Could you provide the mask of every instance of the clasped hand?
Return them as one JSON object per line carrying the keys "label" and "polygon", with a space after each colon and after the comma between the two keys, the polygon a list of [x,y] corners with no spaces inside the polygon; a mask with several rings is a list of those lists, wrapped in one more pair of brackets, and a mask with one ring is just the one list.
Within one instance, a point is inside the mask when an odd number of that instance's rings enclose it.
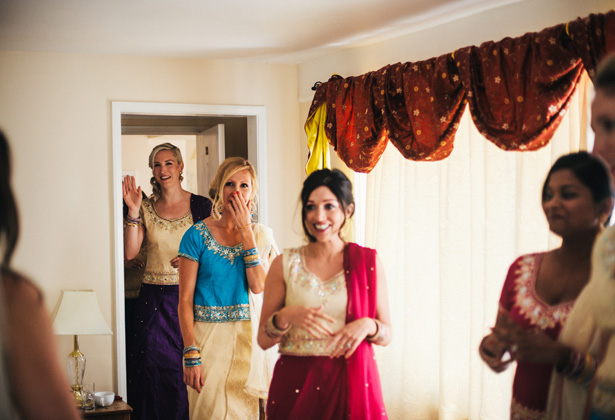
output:
{"label": "clasped hand", "polygon": [[368,334],[374,321],[369,318],[361,318],[347,324],[340,330],[334,333],[329,325],[335,322],[332,317],[323,312],[323,306],[314,308],[299,306],[289,306],[280,311],[276,317],[279,329],[292,325],[304,330],[317,338],[332,337],[326,349],[330,351],[330,357],[334,358],[341,357],[350,357]]}
{"label": "clasped hand", "polygon": [[[480,356],[495,372],[503,372],[513,360],[537,363],[555,363],[565,347],[561,345],[538,329],[524,330],[505,313],[501,313],[498,317],[498,321],[491,334],[484,338],[480,346]],[[505,358],[508,353],[509,357]]]}
{"label": "clasped hand", "polygon": [[327,348],[332,350],[330,355],[332,358],[339,357],[344,357],[349,358],[363,341],[364,341],[370,330],[370,326],[374,325],[373,319],[365,317],[353,321],[347,324],[339,331],[335,333]]}

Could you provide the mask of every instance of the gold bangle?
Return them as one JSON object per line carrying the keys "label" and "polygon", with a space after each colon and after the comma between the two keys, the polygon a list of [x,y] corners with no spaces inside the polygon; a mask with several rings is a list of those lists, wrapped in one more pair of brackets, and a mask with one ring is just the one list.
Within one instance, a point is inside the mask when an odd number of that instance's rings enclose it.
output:
{"label": "gold bangle", "polygon": [[259,254],[253,254],[255,255],[244,256],[243,258],[245,263],[250,262],[261,259]]}
{"label": "gold bangle", "polygon": [[269,318],[265,326],[265,333],[270,337],[275,339],[280,337],[286,334],[291,328],[290,323],[285,329],[280,329],[275,323],[275,318],[278,312],[274,312]]}
{"label": "gold bangle", "polygon": [[379,341],[382,337],[384,330],[384,326],[379,320],[374,318],[375,319],[373,319],[376,325],[377,329],[375,333],[371,335],[366,335],[366,340],[373,342],[375,342]]}
{"label": "gold bangle", "polygon": [[185,359],[196,359],[201,358],[201,354],[197,352],[198,353],[187,353],[182,357]]}
{"label": "gold bangle", "polygon": [[252,223],[250,223],[248,224],[243,226],[239,226],[236,228],[241,229],[247,228],[252,226]]}

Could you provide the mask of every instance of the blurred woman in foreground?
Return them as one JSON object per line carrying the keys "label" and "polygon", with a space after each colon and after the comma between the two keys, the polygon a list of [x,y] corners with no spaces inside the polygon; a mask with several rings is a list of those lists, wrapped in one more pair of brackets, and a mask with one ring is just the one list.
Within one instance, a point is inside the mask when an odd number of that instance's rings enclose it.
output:
{"label": "blurred woman in foreground", "polygon": [[59,364],[56,344],[53,334],[50,318],[45,307],[41,291],[28,279],[10,268],[10,263],[18,238],[18,219],[17,210],[10,182],[10,167],[11,162],[8,142],[0,131],[0,222],[1,276],[2,282],[0,286],[0,419],[21,419],[78,420],[80,416],[63,369]]}

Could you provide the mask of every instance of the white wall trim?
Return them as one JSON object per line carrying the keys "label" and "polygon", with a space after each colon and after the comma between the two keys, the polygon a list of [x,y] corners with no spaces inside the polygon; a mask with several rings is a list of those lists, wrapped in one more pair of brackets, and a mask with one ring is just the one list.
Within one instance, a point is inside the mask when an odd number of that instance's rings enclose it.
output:
{"label": "white wall trim", "polygon": [[266,129],[266,108],[262,106],[246,106],[166,103],[140,102],[120,102],[112,101],[111,106],[112,160],[113,198],[113,222],[115,273],[115,319],[116,355],[117,361],[116,372],[118,395],[122,395],[126,400],[128,396],[127,391],[126,360],[125,353],[125,328],[124,323],[125,315],[124,300],[123,239],[122,188],[122,143],[121,120],[122,114],[201,116],[245,116],[248,120],[248,158],[255,166],[259,183],[259,208],[258,217],[260,223],[267,224],[268,219],[267,196],[267,152]]}

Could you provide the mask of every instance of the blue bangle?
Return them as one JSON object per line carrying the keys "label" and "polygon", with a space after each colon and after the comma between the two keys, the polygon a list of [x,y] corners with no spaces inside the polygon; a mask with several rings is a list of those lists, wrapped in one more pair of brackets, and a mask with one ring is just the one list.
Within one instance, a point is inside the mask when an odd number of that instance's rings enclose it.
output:
{"label": "blue bangle", "polygon": [[184,355],[190,351],[194,351],[195,350],[199,352],[200,354],[201,348],[195,345],[191,345],[189,346],[188,346],[183,349],[183,353]]}
{"label": "blue bangle", "polygon": [[245,263],[245,268],[250,268],[255,267],[261,264],[262,262],[262,260],[260,259],[256,259],[256,260],[248,262]]}
{"label": "blue bangle", "polygon": [[247,257],[253,255],[257,255],[259,251],[258,251],[257,247],[252,248],[247,250],[243,250],[242,253],[243,257]]}

